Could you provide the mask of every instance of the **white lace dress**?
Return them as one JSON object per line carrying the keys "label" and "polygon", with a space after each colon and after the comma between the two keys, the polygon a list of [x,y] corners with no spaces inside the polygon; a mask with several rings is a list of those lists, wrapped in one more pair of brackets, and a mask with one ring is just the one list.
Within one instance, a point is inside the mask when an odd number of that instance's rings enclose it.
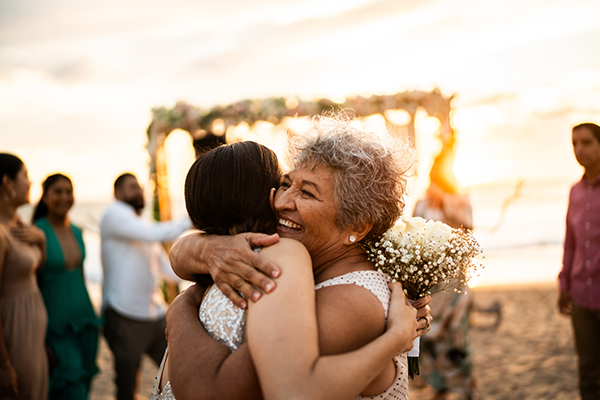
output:
{"label": "white lace dress", "polygon": [[[202,303],[199,314],[200,319],[207,332],[226,346],[233,352],[241,345],[243,341],[246,316],[244,310],[234,305],[214,284],[208,292]],[[315,286],[316,290],[330,286],[344,284],[353,284],[364,288],[370,291],[380,300],[387,318],[390,296],[390,291],[387,285],[388,277],[376,271],[357,271],[330,279]],[[384,393],[371,397],[356,396],[354,400],[365,399],[408,399],[408,370],[406,353],[394,357],[396,368],[396,377],[393,383]],[[159,384],[168,349],[159,369],[151,400],[176,400],[171,390],[170,381],[166,383],[161,393],[158,389]]]}
{"label": "white lace dress", "polygon": [[[246,315],[244,310],[234,305],[220,290],[216,285],[212,285],[202,302],[199,312],[199,318],[203,326],[210,335],[229,348],[233,353],[242,344],[245,330]],[[169,380],[164,386],[162,391],[159,391],[159,386],[161,379],[163,368],[168,355],[168,347],[159,369],[152,395],[150,400],[175,400]]]}

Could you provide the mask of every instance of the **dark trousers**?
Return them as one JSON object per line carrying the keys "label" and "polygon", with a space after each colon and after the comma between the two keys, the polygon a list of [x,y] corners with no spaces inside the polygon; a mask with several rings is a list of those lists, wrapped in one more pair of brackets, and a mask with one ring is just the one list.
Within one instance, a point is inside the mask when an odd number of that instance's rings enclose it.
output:
{"label": "dark trousers", "polygon": [[136,392],[138,370],[144,353],[149,356],[159,365],[164,354],[167,344],[165,337],[166,317],[155,321],[141,321],[130,319],[119,314],[113,309],[107,306],[104,311],[104,335],[114,356],[116,376],[115,381],[117,388],[117,400],[133,400]]}
{"label": "dark trousers", "polygon": [[600,400],[600,310],[593,310],[581,308],[573,304],[572,317],[572,321],[574,329],[576,347],[579,359],[579,382],[580,392],[583,400]]}

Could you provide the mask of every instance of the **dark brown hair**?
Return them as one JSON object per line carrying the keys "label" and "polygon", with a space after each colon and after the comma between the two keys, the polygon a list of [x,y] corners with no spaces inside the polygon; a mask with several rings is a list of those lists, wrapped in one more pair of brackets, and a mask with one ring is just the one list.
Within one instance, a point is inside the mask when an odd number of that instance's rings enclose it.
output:
{"label": "dark brown hair", "polygon": [[4,175],[8,175],[11,180],[15,180],[19,172],[24,164],[22,160],[16,156],[8,153],[0,153],[0,183],[4,176]]}
{"label": "dark brown hair", "polygon": [[48,214],[49,210],[47,205],[43,199],[47,192],[55,183],[61,179],[66,179],[73,188],[72,182],[69,177],[63,174],[57,173],[52,175],[48,176],[42,184],[43,192],[40,199],[38,203],[35,207],[32,217],[32,223],[39,219],[46,217]]}
{"label": "dark brown hair", "polygon": [[127,172],[122,174],[115,180],[114,185],[114,189],[115,191],[119,190],[123,186],[125,179],[130,178],[138,179],[131,173]]}
{"label": "dark brown hair", "polygon": [[572,131],[575,131],[576,129],[580,129],[584,128],[589,130],[600,144],[600,128],[597,124],[591,123],[583,123],[573,127]]}
{"label": "dark brown hair", "polygon": [[282,175],[275,153],[266,147],[252,141],[245,141],[217,147],[200,156],[191,167],[185,180],[185,195],[186,207],[194,227],[210,234],[229,235],[246,232],[274,233],[276,226],[276,216],[270,205],[269,196],[271,188],[278,188],[281,182]]}

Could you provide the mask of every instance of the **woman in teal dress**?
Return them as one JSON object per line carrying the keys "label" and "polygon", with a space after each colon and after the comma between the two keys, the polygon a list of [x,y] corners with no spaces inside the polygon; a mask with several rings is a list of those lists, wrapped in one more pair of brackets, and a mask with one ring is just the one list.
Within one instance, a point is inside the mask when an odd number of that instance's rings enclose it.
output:
{"label": "woman in teal dress", "polygon": [[69,178],[61,174],[55,174],[48,177],[43,184],[43,194],[34,212],[33,221],[47,236],[47,258],[42,270],[38,277],[38,282],[48,314],[48,327],[46,339],[50,364],[49,399],[74,400],[87,399],[92,378],[98,371],[96,361],[99,320],[94,311],[85,283],[83,272],[83,261],[85,257],[85,249],[81,230],[70,222],[67,214],[74,202],[73,187]]}

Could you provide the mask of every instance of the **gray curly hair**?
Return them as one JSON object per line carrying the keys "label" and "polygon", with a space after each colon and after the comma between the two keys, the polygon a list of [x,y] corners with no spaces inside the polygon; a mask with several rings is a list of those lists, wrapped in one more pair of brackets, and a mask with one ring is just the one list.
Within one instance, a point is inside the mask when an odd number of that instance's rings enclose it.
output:
{"label": "gray curly hair", "polygon": [[376,240],[386,231],[391,228],[402,214],[405,205],[403,196],[406,190],[406,174],[414,165],[415,159],[413,146],[388,132],[376,133],[352,125],[353,117],[345,112],[321,115],[313,117],[310,130],[302,134],[292,134],[290,140],[292,156],[295,167],[308,167],[313,168],[322,163],[333,169],[336,201],[338,206],[336,223],[341,229],[372,223],[373,227],[365,239]]}

